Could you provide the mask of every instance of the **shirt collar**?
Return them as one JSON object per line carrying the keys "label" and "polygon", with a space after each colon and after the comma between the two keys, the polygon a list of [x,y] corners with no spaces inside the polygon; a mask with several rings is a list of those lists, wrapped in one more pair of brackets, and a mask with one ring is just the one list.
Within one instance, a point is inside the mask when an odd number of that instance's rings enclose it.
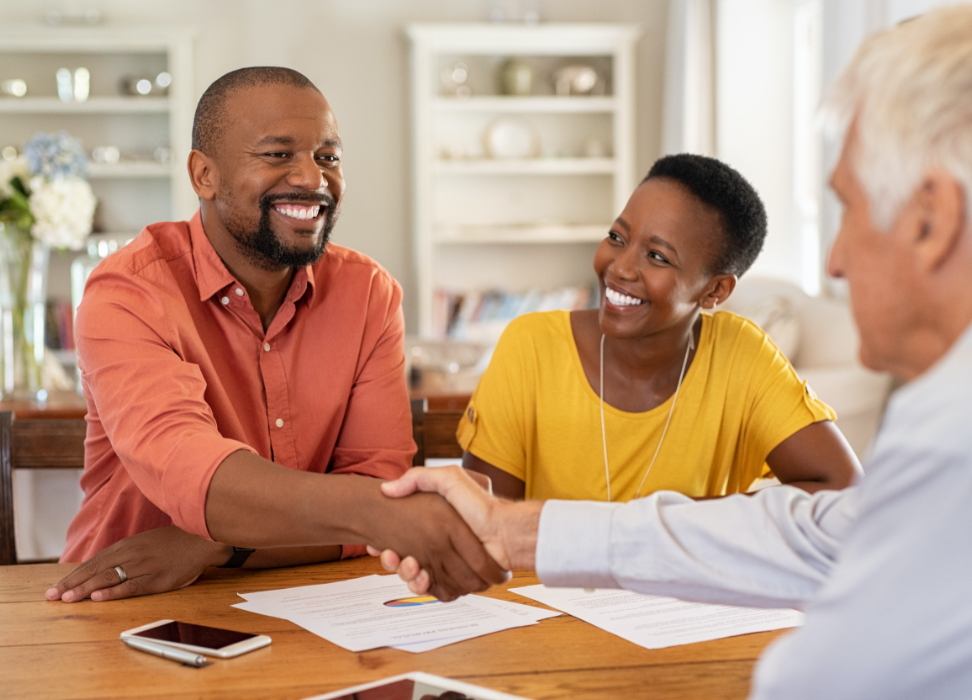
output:
{"label": "shirt collar", "polygon": [[[196,282],[201,301],[207,300],[228,286],[237,282],[216,252],[205,233],[201,219],[201,210],[197,210],[189,223],[189,227]],[[309,289],[309,294],[312,298],[316,283],[313,266],[309,265],[296,271],[288,295],[293,294],[295,302]]]}

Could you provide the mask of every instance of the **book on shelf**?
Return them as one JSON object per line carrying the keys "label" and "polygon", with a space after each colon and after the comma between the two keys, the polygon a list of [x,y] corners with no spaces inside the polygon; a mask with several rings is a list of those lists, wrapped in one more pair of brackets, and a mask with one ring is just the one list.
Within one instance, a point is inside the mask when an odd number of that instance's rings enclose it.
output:
{"label": "book on shelf", "polygon": [[564,287],[551,290],[531,289],[523,291],[473,290],[458,291],[443,289],[436,290],[433,314],[436,336],[456,341],[495,344],[510,321],[524,314],[537,311],[574,310],[597,307],[598,293],[595,287],[587,285]]}
{"label": "book on shelf", "polygon": [[71,302],[51,300],[46,303],[45,326],[45,347],[56,350],[75,350],[73,330],[73,311]]}

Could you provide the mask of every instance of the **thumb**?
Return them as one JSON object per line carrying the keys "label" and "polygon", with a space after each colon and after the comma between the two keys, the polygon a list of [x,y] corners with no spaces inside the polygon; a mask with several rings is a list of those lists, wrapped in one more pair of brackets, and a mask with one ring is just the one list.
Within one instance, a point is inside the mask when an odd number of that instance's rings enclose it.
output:
{"label": "thumb", "polygon": [[450,466],[433,468],[417,467],[411,469],[398,479],[394,481],[384,482],[381,487],[382,492],[387,496],[396,498],[406,496],[418,491],[436,493],[445,496],[450,489],[463,481],[465,477],[463,470],[459,467]]}
{"label": "thumb", "polygon": [[421,468],[412,468],[402,476],[395,480],[383,482],[380,487],[383,495],[393,498],[398,498],[410,495],[418,490],[416,471]]}

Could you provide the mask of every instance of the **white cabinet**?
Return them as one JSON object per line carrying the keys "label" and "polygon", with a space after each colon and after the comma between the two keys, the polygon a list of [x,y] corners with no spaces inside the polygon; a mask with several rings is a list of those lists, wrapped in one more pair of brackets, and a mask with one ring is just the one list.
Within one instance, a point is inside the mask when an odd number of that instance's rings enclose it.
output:
{"label": "white cabinet", "polygon": [[[35,133],[64,130],[81,139],[89,155],[98,147],[116,147],[121,158],[115,163],[92,163],[87,176],[99,201],[95,222],[97,232],[132,235],[154,221],[189,218],[198,205],[186,175],[185,164],[191,145],[191,128],[195,99],[193,84],[192,33],[185,29],[122,27],[47,27],[39,25],[0,26],[0,80],[21,79],[27,82],[26,97],[0,96],[0,148],[11,145],[20,150]],[[83,102],[59,100],[55,73],[63,67],[73,73],[79,68],[86,68],[90,76],[90,94]],[[151,78],[168,71],[172,79],[166,93],[135,96],[124,95],[120,85],[125,78]],[[69,298],[69,258],[54,255],[51,264],[49,287],[51,297]]]}
{"label": "white cabinet", "polygon": [[[597,244],[630,195],[634,185],[634,46],[640,34],[636,26],[599,24],[496,25],[486,24],[420,24],[407,27],[412,46],[413,167],[414,171],[413,226],[418,279],[420,334],[429,339],[443,334],[442,290],[457,293],[497,290],[520,292],[593,284],[592,259]],[[575,94],[557,94],[556,76],[561,76],[560,91],[565,93],[562,69],[573,65],[592,71],[597,83],[579,86]],[[521,78],[519,95],[502,95],[503,75]]]}

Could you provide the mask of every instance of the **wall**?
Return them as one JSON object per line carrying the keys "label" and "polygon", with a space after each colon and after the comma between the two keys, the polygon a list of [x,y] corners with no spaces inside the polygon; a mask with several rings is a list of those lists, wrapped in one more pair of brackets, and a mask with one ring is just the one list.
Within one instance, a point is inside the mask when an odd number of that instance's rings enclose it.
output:
{"label": "wall", "polygon": [[715,40],[716,50],[716,128],[715,143],[716,155],[740,171],[757,189],[767,209],[769,229],[764,249],[751,271],[755,274],[777,276],[799,283],[800,263],[794,228],[792,160],[792,41],[793,9],[791,3],[780,0],[717,0],[716,5]]}
{"label": "wall", "polygon": [[[486,20],[491,4],[486,0],[223,0],[59,0],[0,0],[0,22],[37,22],[46,10],[100,9],[108,25],[138,24],[194,25],[199,29],[196,47],[196,95],[223,73],[247,65],[273,64],[289,66],[307,74],[327,96],[338,118],[345,147],[345,171],[349,189],[333,239],[373,256],[401,281],[405,289],[406,322],[410,331],[416,330],[417,302],[410,293],[415,281],[411,237],[407,45],[402,29],[409,22]],[[543,21],[638,23],[645,32],[638,51],[637,170],[645,173],[659,151],[663,66],[667,0],[547,0],[538,4]]]}

